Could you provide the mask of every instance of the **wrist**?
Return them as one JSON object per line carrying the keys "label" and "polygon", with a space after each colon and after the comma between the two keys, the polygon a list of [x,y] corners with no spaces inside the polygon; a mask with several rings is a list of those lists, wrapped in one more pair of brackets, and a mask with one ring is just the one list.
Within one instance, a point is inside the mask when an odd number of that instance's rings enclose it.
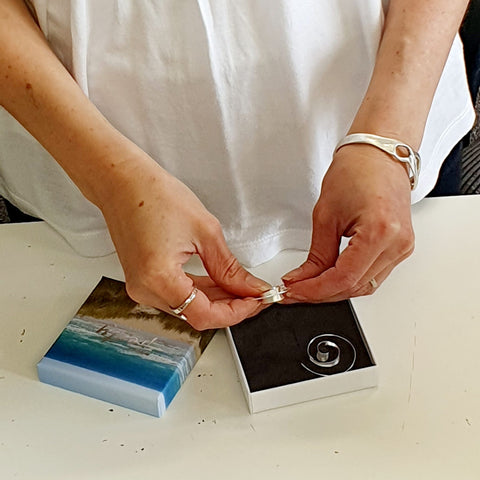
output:
{"label": "wrist", "polygon": [[419,118],[406,111],[404,107],[397,107],[393,105],[392,101],[382,96],[377,96],[374,98],[366,97],[363,102],[347,134],[348,135],[365,132],[383,137],[397,139],[410,146],[413,150],[418,151],[423,137],[424,123],[423,117]]}
{"label": "wrist", "polygon": [[[86,188],[82,191],[87,198],[99,208],[102,212],[117,199],[127,199],[129,203],[140,203],[142,196],[152,183],[161,181],[164,176],[168,175],[166,171],[136,145],[122,137],[108,147],[107,152],[96,158],[91,159],[91,166],[84,176],[84,184]],[[97,172],[92,173],[92,166]]]}

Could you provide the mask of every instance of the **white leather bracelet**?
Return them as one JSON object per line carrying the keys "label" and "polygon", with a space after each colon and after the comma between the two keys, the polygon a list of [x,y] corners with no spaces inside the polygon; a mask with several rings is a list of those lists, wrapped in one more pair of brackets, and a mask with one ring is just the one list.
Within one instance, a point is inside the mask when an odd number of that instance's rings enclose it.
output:
{"label": "white leather bracelet", "polygon": [[[335,149],[335,153],[342,147],[349,144],[367,144],[372,145],[387,153],[396,160],[407,165],[408,173],[412,190],[416,189],[421,166],[421,161],[419,153],[415,151],[408,145],[397,140],[372,134],[358,133],[348,135],[339,142]],[[409,154],[407,155],[403,154],[405,150]]]}

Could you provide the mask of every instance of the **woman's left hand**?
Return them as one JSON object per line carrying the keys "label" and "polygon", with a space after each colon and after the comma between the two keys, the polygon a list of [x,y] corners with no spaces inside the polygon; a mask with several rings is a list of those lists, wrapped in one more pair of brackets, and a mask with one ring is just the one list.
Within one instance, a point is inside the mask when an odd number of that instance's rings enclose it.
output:
{"label": "woman's left hand", "polygon": [[[284,276],[283,281],[289,289],[285,303],[302,302],[316,303],[336,301],[373,293],[396,266],[414,251],[414,235],[411,220],[411,195],[409,178],[403,165],[373,146],[356,144],[343,147],[336,154],[323,182],[320,197],[313,211],[313,231],[311,245],[307,260],[299,267]],[[339,254],[339,247],[342,236],[350,237],[348,246]]]}

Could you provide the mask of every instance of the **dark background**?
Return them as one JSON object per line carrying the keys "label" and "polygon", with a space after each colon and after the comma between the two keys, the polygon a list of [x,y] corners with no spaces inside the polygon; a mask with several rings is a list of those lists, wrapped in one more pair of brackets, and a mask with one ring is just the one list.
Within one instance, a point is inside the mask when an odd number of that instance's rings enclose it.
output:
{"label": "dark background", "polygon": [[258,391],[299,382],[320,377],[302,367],[302,363],[319,373],[330,374],[340,373],[349,367],[354,358],[350,348],[340,340],[337,345],[341,348],[340,363],[336,367],[322,369],[311,364],[307,352],[307,347],[311,339],[322,334],[336,334],[346,338],[355,346],[356,358],[352,370],[373,366],[374,362],[350,301],[343,301],[334,303],[281,305],[274,304],[256,316],[230,328],[231,333],[251,392]]}

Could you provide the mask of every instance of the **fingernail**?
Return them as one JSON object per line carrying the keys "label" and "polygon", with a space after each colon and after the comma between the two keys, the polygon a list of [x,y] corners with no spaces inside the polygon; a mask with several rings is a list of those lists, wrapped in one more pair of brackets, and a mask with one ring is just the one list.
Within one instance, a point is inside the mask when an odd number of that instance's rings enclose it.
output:
{"label": "fingernail", "polygon": [[290,272],[281,278],[284,282],[285,283],[291,283],[296,281],[297,280],[299,271],[294,271]]}
{"label": "fingernail", "polygon": [[294,294],[288,291],[285,295],[287,298],[300,302],[306,302],[309,300],[305,297],[297,294]]}
{"label": "fingernail", "polygon": [[282,280],[285,282],[295,282],[298,277],[298,276],[301,272],[301,268],[297,268],[289,272],[282,277]]}
{"label": "fingernail", "polygon": [[256,277],[252,276],[248,276],[246,280],[247,285],[252,288],[258,290],[263,293],[271,289],[273,287],[266,282]]}

